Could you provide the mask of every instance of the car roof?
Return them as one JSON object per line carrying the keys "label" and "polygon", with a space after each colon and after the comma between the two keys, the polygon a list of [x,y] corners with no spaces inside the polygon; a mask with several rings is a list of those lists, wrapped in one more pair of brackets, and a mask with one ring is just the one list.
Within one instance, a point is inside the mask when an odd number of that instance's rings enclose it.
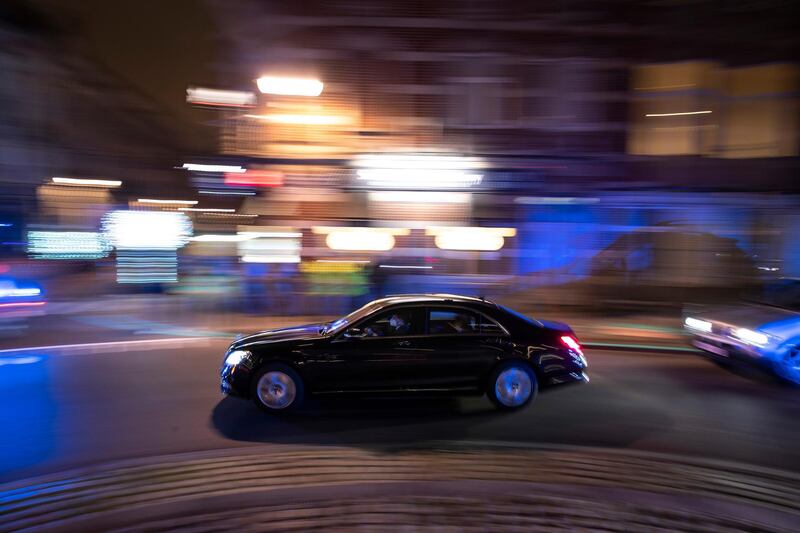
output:
{"label": "car roof", "polygon": [[374,301],[373,303],[379,303],[385,306],[403,303],[451,303],[474,304],[487,305],[497,307],[497,304],[484,298],[459,295],[435,293],[437,294],[405,294],[391,295]]}

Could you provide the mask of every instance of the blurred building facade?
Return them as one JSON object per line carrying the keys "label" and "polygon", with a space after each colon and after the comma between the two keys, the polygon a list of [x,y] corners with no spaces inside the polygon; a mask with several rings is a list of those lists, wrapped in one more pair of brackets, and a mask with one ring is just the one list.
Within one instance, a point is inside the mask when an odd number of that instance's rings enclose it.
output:
{"label": "blurred building facade", "polygon": [[[800,274],[793,236],[798,226],[793,199],[767,193],[798,193],[798,91],[800,78],[790,50],[796,49],[784,4],[768,2],[742,9],[711,1],[683,6],[654,2],[631,3],[539,2],[444,2],[392,1],[376,3],[311,1],[297,3],[211,0],[233,60],[220,67],[221,77],[240,89],[262,74],[302,76],[324,80],[324,93],[313,100],[262,94],[255,108],[214,111],[220,125],[220,151],[227,159],[281,174],[283,182],[246,199],[245,210],[260,214],[260,223],[308,228],[325,224],[411,227],[391,253],[395,262],[437,260],[436,271],[451,274],[529,275],[532,285],[568,283],[608,271],[612,254],[626,279],[649,285],[720,286],[739,284],[743,280],[742,265],[703,257],[753,256],[753,268],[781,263],[784,273]],[[359,180],[358,159],[362,154],[457,154],[484,160],[481,183],[457,189],[419,186],[386,190]],[[497,252],[442,251],[424,229],[437,225],[513,227],[519,231]],[[743,51],[737,33],[750,16],[772,31],[769,37]],[[369,254],[334,254],[322,241],[303,239],[304,256],[328,258],[373,259]],[[629,238],[644,233],[673,236],[655,239]],[[411,187],[427,197],[405,193]]]}
{"label": "blurred building facade", "polygon": [[[796,243],[799,150],[797,40],[786,2],[763,1],[735,7],[723,2],[564,2],[391,0],[378,2],[207,0],[228,60],[216,65],[221,87],[247,96],[240,105],[213,105],[196,98],[191,103],[208,109],[208,123],[218,127],[219,145],[215,153],[191,153],[163,124],[167,115],[93,63],[68,34],[29,14],[2,18],[0,62],[9,75],[0,80],[0,105],[9,118],[0,129],[0,178],[28,224],[95,230],[103,213],[117,203],[143,210],[136,198],[194,198],[198,208],[160,204],[145,209],[186,210],[196,234],[180,257],[202,279],[223,271],[229,281],[241,275],[246,292],[294,293],[365,295],[370,282],[381,293],[411,291],[508,292],[554,286],[568,287],[578,300],[586,287],[607,295],[652,292],[654,300],[684,289],[740,287],[762,273],[800,275],[800,249]],[[256,78],[265,75],[318,79],[325,85],[318,97],[258,93]],[[119,179],[126,185],[114,190],[69,188],[46,182],[56,175]],[[179,174],[173,170],[180,161],[196,163]],[[754,27],[746,43],[740,36],[751,20]]]}
{"label": "blurred building facade", "polygon": [[0,210],[8,229],[3,234],[4,252],[14,252],[13,243],[24,241],[25,228],[97,230],[101,216],[116,204],[126,202],[117,192],[90,187],[69,187],[52,184],[51,177],[89,178],[122,181],[124,194],[136,195],[166,189],[183,190],[183,175],[172,170],[177,156],[186,150],[165,124],[166,118],[153,103],[92,58],[69,21],[46,13],[25,2],[7,2],[0,10],[0,113],[3,117],[0,127]]}

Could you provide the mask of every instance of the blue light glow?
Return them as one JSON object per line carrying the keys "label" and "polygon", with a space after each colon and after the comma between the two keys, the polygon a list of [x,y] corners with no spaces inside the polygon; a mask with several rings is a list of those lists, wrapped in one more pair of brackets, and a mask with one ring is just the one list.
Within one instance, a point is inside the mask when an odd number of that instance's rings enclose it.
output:
{"label": "blue light glow", "polygon": [[5,288],[0,286],[0,298],[11,297],[20,297],[37,296],[41,294],[41,289],[35,287],[23,288]]}

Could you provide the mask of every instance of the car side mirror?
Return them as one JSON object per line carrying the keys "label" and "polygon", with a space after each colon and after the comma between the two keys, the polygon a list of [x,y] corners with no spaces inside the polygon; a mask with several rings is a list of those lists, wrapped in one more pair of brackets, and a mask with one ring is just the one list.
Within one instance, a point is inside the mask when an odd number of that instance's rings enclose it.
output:
{"label": "car side mirror", "polygon": [[365,336],[365,332],[360,328],[353,327],[346,330],[343,335],[344,338],[360,338]]}

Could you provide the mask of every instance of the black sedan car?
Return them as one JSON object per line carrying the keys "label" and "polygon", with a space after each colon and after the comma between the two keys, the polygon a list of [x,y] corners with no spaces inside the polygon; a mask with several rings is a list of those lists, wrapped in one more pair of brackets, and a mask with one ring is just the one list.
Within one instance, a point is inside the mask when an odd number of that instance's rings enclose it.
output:
{"label": "black sedan car", "polygon": [[299,408],[307,394],[346,393],[387,393],[410,392],[462,394],[486,394],[499,409],[515,409],[525,406],[535,398],[539,388],[567,383],[589,381],[585,371],[587,363],[574,333],[567,325],[532,319],[485,299],[451,295],[428,294],[394,296],[376,300],[336,321],[261,332],[236,340],[227,350],[221,372],[221,388],[224,393],[251,399],[267,412],[285,412]]}

